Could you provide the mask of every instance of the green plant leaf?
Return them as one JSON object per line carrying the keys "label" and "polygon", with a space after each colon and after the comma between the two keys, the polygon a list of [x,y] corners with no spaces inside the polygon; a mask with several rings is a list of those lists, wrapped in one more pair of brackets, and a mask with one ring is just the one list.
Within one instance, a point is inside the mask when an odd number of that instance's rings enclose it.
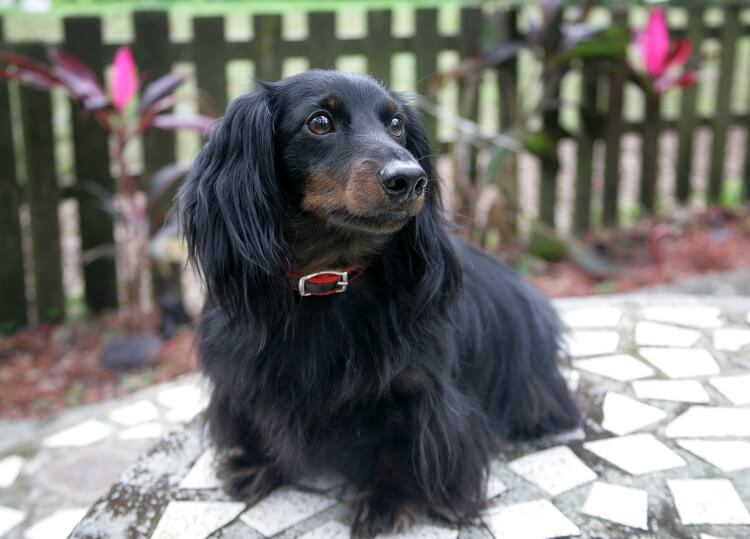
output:
{"label": "green plant leaf", "polygon": [[573,262],[591,276],[598,278],[610,277],[618,273],[619,269],[616,265],[601,256],[581,241],[573,237],[565,239],[567,247],[567,253]]}
{"label": "green plant leaf", "polygon": [[526,149],[541,159],[557,159],[557,147],[558,139],[547,132],[542,130],[529,133],[524,143]]}
{"label": "green plant leaf", "polygon": [[574,59],[624,59],[630,42],[630,36],[620,27],[613,26],[605,29],[585,40],[579,42],[569,49],[550,55],[547,61],[547,65],[549,69],[557,69]]}

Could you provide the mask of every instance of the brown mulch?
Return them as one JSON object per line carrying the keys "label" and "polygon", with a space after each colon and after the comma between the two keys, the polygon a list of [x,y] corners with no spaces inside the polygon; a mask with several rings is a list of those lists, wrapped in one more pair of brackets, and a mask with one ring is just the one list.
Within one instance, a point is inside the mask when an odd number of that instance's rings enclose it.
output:
{"label": "brown mulch", "polygon": [[140,369],[123,373],[113,372],[100,364],[99,355],[104,344],[121,335],[121,322],[116,315],[104,315],[69,325],[44,325],[19,331],[10,336],[0,337],[0,418],[15,419],[26,417],[43,417],[74,406],[120,397],[156,383],[166,382],[178,376],[196,370],[196,361],[193,345],[193,331],[183,329],[173,338],[163,344],[153,361]]}
{"label": "brown mulch", "polygon": [[[167,381],[196,369],[192,330],[186,329],[164,344],[154,362],[133,372],[115,373],[99,364],[99,354],[104,345],[122,334],[122,321],[115,315],[109,314],[66,325],[45,325],[20,331],[10,336],[0,336],[0,418],[43,417],[70,407],[123,396],[150,385]],[[574,296],[631,291],[638,288],[671,282],[675,279],[712,272],[750,268],[750,213],[739,214],[708,212],[689,216],[681,222],[644,221],[628,230],[598,232],[587,239],[588,244],[615,263],[616,273],[593,276],[569,260],[555,263],[535,261],[529,278],[550,297]]]}
{"label": "brown mulch", "polygon": [[631,229],[599,232],[586,238],[586,243],[614,263],[615,273],[602,275],[591,275],[569,260],[556,263],[540,263],[528,278],[551,297],[584,296],[608,293],[620,293],[669,283],[679,279],[708,273],[732,271],[750,267],[750,212],[735,213],[726,211],[713,210],[680,217],[678,222],[666,222],[649,219],[640,222]]}

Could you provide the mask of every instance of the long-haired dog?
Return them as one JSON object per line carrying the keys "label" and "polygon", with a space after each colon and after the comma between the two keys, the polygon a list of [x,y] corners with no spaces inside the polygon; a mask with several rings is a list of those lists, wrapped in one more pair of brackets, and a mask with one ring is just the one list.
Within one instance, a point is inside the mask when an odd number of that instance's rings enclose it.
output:
{"label": "long-haired dog", "polygon": [[208,428],[220,459],[220,474],[229,493],[253,501],[309,469],[334,468],[360,488],[353,525],[354,535],[369,536],[408,525],[415,513],[432,509],[466,516],[483,507],[489,458],[501,439],[538,436],[578,426],[580,414],[557,367],[559,323],[549,304],[509,268],[449,234],[443,215],[429,142],[418,116],[403,98],[367,76],[315,70],[272,83],[264,83],[233,102],[201,152],[178,197],[179,214],[191,255],[205,281],[207,296],[198,331],[199,357],[213,391],[207,413]]}

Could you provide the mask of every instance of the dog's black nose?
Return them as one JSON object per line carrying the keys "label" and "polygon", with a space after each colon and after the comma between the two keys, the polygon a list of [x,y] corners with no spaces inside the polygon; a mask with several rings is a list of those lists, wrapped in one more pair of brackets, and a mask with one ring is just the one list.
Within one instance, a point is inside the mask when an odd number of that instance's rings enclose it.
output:
{"label": "dog's black nose", "polygon": [[423,193],[428,181],[424,170],[418,164],[405,161],[392,161],[381,170],[378,175],[381,185],[386,194],[393,199],[403,203],[411,202],[417,199]]}

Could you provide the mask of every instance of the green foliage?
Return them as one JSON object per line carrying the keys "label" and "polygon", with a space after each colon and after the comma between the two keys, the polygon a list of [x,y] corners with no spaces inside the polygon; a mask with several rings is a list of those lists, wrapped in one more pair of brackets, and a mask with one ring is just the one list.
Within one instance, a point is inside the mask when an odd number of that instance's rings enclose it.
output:
{"label": "green foliage", "polygon": [[531,231],[529,241],[527,248],[528,254],[547,261],[554,262],[560,261],[566,257],[568,250],[566,242],[546,228],[535,222]]}
{"label": "green foliage", "polygon": [[739,178],[728,178],[723,182],[719,202],[722,207],[732,210],[736,210],[742,207],[744,203],[743,192],[743,181]]}

